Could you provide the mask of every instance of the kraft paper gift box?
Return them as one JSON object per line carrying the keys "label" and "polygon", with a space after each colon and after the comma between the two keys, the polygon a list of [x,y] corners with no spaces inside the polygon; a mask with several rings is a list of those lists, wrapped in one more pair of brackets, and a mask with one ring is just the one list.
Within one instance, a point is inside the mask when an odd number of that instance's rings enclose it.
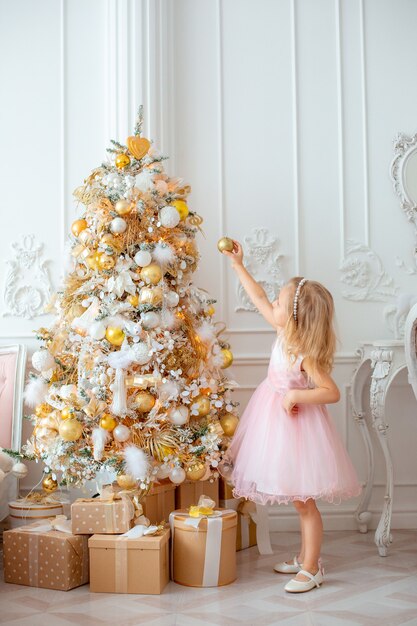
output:
{"label": "kraft paper gift box", "polygon": [[236,578],[236,538],[237,512],[230,510],[215,509],[213,516],[195,518],[190,516],[186,511],[174,511],[170,517],[172,552],[171,558],[172,564],[172,577],[174,581],[185,586],[198,587],[205,587],[222,586],[232,583]]}
{"label": "kraft paper gift box", "polygon": [[219,506],[219,482],[217,479],[211,482],[209,481],[186,481],[177,486],[175,494],[175,505],[176,509],[185,509],[194,504],[198,501],[201,495],[205,495],[210,498],[215,502],[215,506]]}
{"label": "kraft paper gift box", "polygon": [[132,527],[135,514],[135,509],[132,501],[128,496],[115,493],[111,489],[97,498],[83,499],[78,499],[71,505],[71,511],[72,531],[74,535],[111,534],[121,534],[126,532]]}
{"label": "kraft paper gift box", "polygon": [[[163,590],[169,581],[169,545],[170,529],[165,529],[156,535],[148,535],[137,538],[123,536],[95,535],[91,537],[88,542],[90,554],[90,592],[116,593],[153,594],[161,594]],[[134,532],[137,528],[133,528],[130,533]]]}
{"label": "kraft paper gift box", "polygon": [[219,499],[222,500],[229,500],[234,498],[233,493],[233,486],[226,482],[224,478],[220,476],[219,481]]}
{"label": "kraft paper gift box", "polygon": [[71,534],[69,521],[64,515],[3,532],[4,552],[4,582],[28,586],[66,591],[84,584],[88,582],[89,571],[88,562],[88,538],[84,536],[75,536]]}
{"label": "kraft paper gift box", "polygon": [[35,521],[42,520],[59,515],[63,515],[63,504],[50,497],[40,495],[37,500],[29,498],[19,498],[18,500],[9,502],[9,514],[10,526],[12,529],[33,523]]}
{"label": "kraft paper gift box", "polygon": [[141,502],[143,509],[143,514],[149,519],[151,524],[158,524],[162,521],[168,522],[170,513],[175,510],[176,506],[175,499],[175,495],[176,485],[170,481],[166,483],[162,483],[153,486],[151,490],[145,498]]}
{"label": "kraft paper gift box", "polygon": [[239,551],[257,545],[257,531],[256,524],[251,515],[253,508],[256,512],[256,506],[242,498],[231,498],[229,499],[220,499],[220,507],[228,509],[236,510],[238,516],[237,521],[236,550]]}

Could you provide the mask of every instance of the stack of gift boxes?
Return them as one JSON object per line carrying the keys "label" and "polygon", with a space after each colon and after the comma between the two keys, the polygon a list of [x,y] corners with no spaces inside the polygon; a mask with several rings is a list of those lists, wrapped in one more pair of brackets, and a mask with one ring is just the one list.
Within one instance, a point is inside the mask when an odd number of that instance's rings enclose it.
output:
{"label": "stack of gift boxes", "polygon": [[150,594],[161,594],[170,577],[178,583],[191,586],[217,586],[231,583],[236,577],[235,551],[256,544],[254,523],[242,508],[243,503],[232,496],[230,488],[221,481],[199,482],[188,481],[178,486],[168,483],[156,484],[138,507],[129,495],[114,488],[95,498],[78,499],[71,506],[71,520],[66,519],[58,502],[51,511],[51,503],[21,501],[10,503],[10,512],[15,526],[4,532],[4,576],[6,582],[53,589],[68,590],[90,582],[90,590],[94,592]]}

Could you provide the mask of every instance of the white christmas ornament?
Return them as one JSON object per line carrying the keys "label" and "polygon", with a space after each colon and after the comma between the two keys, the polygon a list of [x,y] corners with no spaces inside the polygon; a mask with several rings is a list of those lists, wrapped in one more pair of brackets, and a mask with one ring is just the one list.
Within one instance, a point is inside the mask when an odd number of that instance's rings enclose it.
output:
{"label": "white christmas ornament", "polygon": [[148,363],[152,356],[149,353],[149,349],[148,345],[144,342],[140,341],[131,347],[131,351],[133,355],[134,362],[135,362],[141,365]]}
{"label": "white christmas ornament", "polygon": [[168,412],[168,417],[171,422],[175,425],[179,426],[183,425],[187,423],[189,419],[189,411],[187,407],[182,405],[178,407],[172,407]]}
{"label": "white christmas ornament", "polygon": [[150,253],[148,251],[144,250],[140,250],[135,254],[134,259],[135,263],[140,267],[144,267],[148,266],[151,262],[152,261],[152,257]]}
{"label": "white christmas ornament", "polygon": [[158,468],[156,475],[156,476],[158,480],[162,480],[168,477],[171,470],[169,466],[165,464],[161,464]]}
{"label": "white christmas ornament", "polygon": [[178,466],[179,467],[175,467],[170,471],[169,476],[169,478],[173,483],[178,484],[182,483],[185,480],[186,476],[184,469]]}
{"label": "white christmas ornament", "polygon": [[177,226],[180,221],[180,217],[179,213],[175,207],[167,205],[161,209],[160,214],[160,220],[162,225],[167,228],[173,228]]}
{"label": "white christmas ornament", "polygon": [[141,320],[142,324],[145,329],[152,329],[157,327],[160,323],[160,318],[158,314],[152,311],[148,311],[148,312],[142,314],[141,316]]}
{"label": "white christmas ornament", "polygon": [[179,296],[177,292],[173,291],[168,291],[164,296],[164,302],[168,307],[172,308],[178,305],[179,301]]}
{"label": "white christmas ornament", "polygon": [[74,384],[70,384],[68,385],[62,385],[59,390],[58,393],[59,396],[64,399],[68,399],[72,396],[77,396],[77,386]]}
{"label": "white christmas ornament", "polygon": [[112,233],[119,234],[124,233],[127,227],[127,224],[125,220],[119,217],[117,217],[112,220],[110,224],[110,229]]}
{"label": "white christmas ornament", "polygon": [[18,478],[21,479],[27,476],[28,472],[28,468],[27,467],[24,463],[21,462],[15,463],[12,468],[12,474]]}
{"label": "white christmas ornament", "polygon": [[32,364],[35,369],[40,372],[43,372],[53,368],[55,365],[55,361],[52,355],[46,350],[39,350],[33,353],[32,360]]}
{"label": "white christmas ornament", "polygon": [[97,321],[92,323],[88,330],[89,334],[92,338],[96,340],[100,340],[104,338],[106,333],[106,325],[101,321]]}
{"label": "white christmas ornament", "polygon": [[135,187],[139,190],[145,193],[150,190],[153,186],[153,173],[148,170],[142,172],[136,176]]}
{"label": "white christmas ornament", "polygon": [[115,427],[113,431],[112,430],[113,437],[116,441],[123,442],[127,441],[130,437],[131,433],[130,434],[130,429],[126,426],[122,424],[120,424]]}

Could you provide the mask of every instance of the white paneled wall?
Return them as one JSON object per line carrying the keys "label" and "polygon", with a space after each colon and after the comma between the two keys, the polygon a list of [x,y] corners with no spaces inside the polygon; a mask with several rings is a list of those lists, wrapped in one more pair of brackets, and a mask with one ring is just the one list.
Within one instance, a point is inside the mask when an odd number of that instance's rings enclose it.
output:
{"label": "white paneled wall", "polygon": [[[12,3],[0,0],[1,70],[3,93],[0,123],[3,148],[1,155],[3,244],[0,254],[0,287],[3,293],[9,283],[6,262],[16,256],[10,244],[31,233],[42,244],[52,287],[58,287],[66,236],[77,210],[70,194],[102,160],[110,137],[123,140],[133,127],[137,104],[145,104],[146,132],[170,157],[169,172],[184,177],[192,186],[191,206],[204,217],[205,238],[200,239],[202,262],[196,282],[218,299],[218,319],[226,322],[236,358],[232,373],[241,386],[237,394],[243,407],[258,382],[264,377],[273,333],[256,313],[236,309],[242,305],[233,273],[215,248],[218,239],[223,233],[246,242],[250,254],[256,229],[264,229],[273,246],[265,249],[259,277],[278,290],[279,282],[299,273],[324,282],[335,296],[340,340],[334,375],[342,391],[342,401],[331,410],[362,478],[365,474],[364,448],[349,411],[348,393],[359,341],[391,337],[382,312],[395,301],[395,295],[378,302],[371,287],[364,300],[345,299],[342,266],[349,254],[351,240],[370,247],[399,292],[417,292],[415,278],[396,265],[397,256],[409,263],[413,252],[413,233],[400,208],[389,177],[393,138],[399,132],[416,133],[415,31],[417,4],[412,0],[155,0],[16,0]],[[394,526],[417,526],[417,423],[415,402],[404,375],[394,386],[388,404],[393,424],[389,432],[395,471]],[[1,343],[22,340],[33,350],[32,330],[48,322],[42,315],[30,320],[13,315],[0,318]],[[354,501],[336,507],[324,506],[327,526],[353,528]],[[376,485],[371,505],[375,513],[381,509],[385,476],[382,460],[377,454]],[[294,527],[295,519],[290,508],[280,507],[272,512],[277,527]],[[375,275],[370,267],[363,283],[370,286]],[[25,484],[34,484],[40,472],[32,471]],[[25,298],[25,292],[15,283],[16,297]]]}

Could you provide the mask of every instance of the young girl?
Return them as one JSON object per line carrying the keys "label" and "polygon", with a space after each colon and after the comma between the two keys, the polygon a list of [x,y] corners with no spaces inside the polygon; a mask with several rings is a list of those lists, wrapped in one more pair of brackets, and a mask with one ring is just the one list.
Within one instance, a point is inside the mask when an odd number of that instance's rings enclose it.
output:
{"label": "young girl", "polygon": [[243,266],[243,253],[240,243],[234,242],[233,252],[224,252],[229,257],[241,283],[253,303],[266,320],[277,330],[277,339],[272,352],[267,377],[256,390],[242,416],[223,465],[223,473],[234,486],[234,496],[246,498],[260,504],[293,503],[300,517],[301,531],[301,549],[291,562],[278,563],[274,568],[276,572],[298,574],[284,586],[286,591],[295,593],[308,591],[321,585],[324,579],[319,557],[322,539],[322,519],[316,504],[317,498],[335,502],[358,495],[361,490],[353,465],[324,404],[339,402],[340,393],[330,374],[332,368],[336,342],[333,326],[334,306],[331,294],[320,283],[299,277],[293,278],[282,288],[276,300],[271,305],[265,292]]}

